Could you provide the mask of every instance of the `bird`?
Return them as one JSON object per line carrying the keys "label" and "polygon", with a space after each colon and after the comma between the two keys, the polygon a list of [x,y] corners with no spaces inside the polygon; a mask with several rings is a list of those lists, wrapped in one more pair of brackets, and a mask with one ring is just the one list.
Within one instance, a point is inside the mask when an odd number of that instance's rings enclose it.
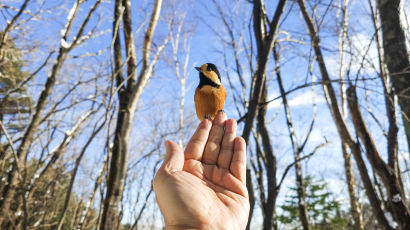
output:
{"label": "bird", "polygon": [[197,117],[201,121],[204,119],[209,119],[213,120],[219,111],[223,111],[223,109],[226,97],[226,91],[224,87],[221,83],[221,77],[219,72],[217,68],[214,64],[210,63],[205,63],[199,67],[195,67],[196,70],[199,71],[199,83],[195,91],[194,99]]}

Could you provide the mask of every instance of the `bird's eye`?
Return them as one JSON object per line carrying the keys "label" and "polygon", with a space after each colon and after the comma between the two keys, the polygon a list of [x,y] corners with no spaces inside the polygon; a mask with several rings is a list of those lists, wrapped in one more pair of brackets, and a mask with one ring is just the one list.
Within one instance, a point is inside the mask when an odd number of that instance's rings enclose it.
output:
{"label": "bird's eye", "polygon": [[212,69],[210,65],[207,65],[207,71],[211,71]]}

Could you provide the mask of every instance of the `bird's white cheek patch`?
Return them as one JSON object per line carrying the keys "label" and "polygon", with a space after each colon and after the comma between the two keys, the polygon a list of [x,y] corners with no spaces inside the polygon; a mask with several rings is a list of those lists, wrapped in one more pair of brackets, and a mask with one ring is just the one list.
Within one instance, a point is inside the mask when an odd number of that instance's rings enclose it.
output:
{"label": "bird's white cheek patch", "polygon": [[206,71],[206,74],[205,75],[215,83],[219,85],[220,83],[221,85],[221,83],[216,73],[212,71]]}

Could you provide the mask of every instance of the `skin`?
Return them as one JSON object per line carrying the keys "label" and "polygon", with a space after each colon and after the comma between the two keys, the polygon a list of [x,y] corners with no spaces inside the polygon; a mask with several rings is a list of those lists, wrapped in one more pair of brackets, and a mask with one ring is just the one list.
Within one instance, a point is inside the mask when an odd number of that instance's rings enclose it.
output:
{"label": "skin", "polygon": [[205,119],[201,122],[187,145],[184,152],[179,145],[172,141],[165,141],[166,154],[164,162],[154,178],[153,184],[157,202],[164,218],[166,229],[245,229],[248,220],[249,208],[248,194],[246,186],[246,144],[242,137],[236,137],[237,122],[232,119],[226,119],[225,113],[219,112],[213,121]]}

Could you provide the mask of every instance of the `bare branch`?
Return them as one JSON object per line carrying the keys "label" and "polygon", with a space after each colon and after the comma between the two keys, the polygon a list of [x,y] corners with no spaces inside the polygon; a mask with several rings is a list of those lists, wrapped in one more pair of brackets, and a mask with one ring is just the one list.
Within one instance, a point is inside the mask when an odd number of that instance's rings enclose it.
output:
{"label": "bare branch", "polygon": [[313,151],[306,155],[301,157],[290,164],[286,167],[278,184],[276,187],[276,190],[279,191],[282,184],[284,180],[287,175],[288,171],[295,165],[299,162],[311,157],[312,156],[321,148],[328,144],[329,143],[326,139],[325,142],[315,147]]}
{"label": "bare branch", "polygon": [[[19,161],[19,157],[18,159],[17,153],[14,147],[14,144],[5,127],[2,121],[0,119],[0,125],[1,129],[4,133],[8,141],[8,142],[13,154],[14,160],[16,162],[17,172],[18,173],[20,180],[21,178],[21,167]],[[7,157],[6,158],[7,160]]]}
{"label": "bare branch", "polygon": [[0,43],[0,60],[4,59],[3,58],[3,46],[5,45],[8,38],[8,34],[9,32],[13,27],[13,26],[24,11],[28,4],[29,0],[25,0],[19,10],[17,14],[14,16],[10,22],[6,22],[6,28],[2,31]]}

